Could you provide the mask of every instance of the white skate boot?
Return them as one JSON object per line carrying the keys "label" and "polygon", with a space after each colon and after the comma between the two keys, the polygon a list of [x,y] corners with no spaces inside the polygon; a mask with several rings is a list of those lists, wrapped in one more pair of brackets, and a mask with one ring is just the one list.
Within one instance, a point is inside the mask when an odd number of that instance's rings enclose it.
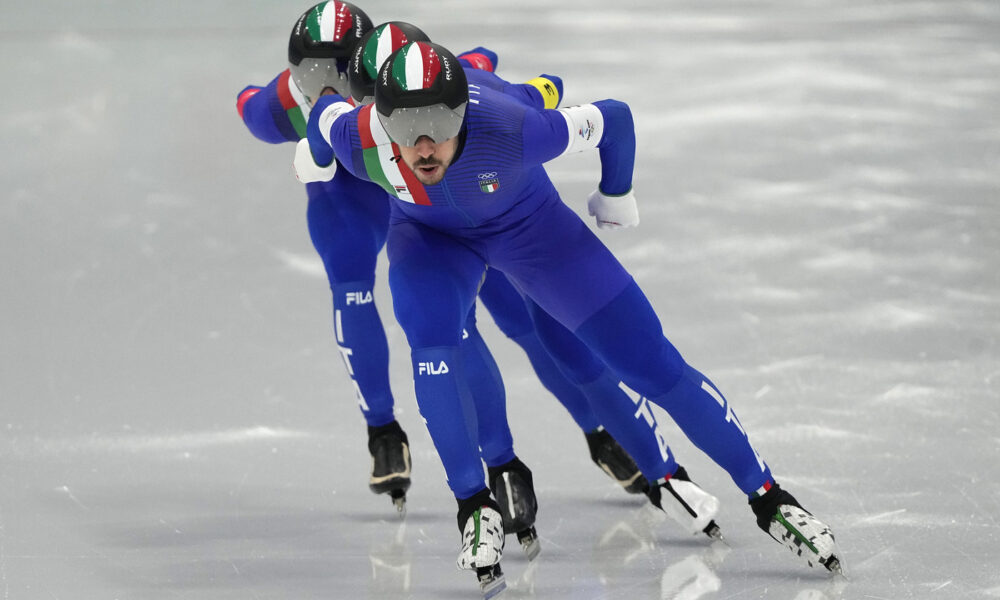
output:
{"label": "white skate boot", "polygon": [[652,503],[663,511],[688,532],[692,534],[703,533],[713,539],[722,539],[721,530],[713,519],[718,513],[720,505],[718,499],[692,482],[683,466],[679,468],[670,478],[657,480],[647,493]]}
{"label": "white skate boot", "polygon": [[831,572],[839,574],[843,573],[834,537],[829,527],[817,519],[802,507],[794,497],[775,483],[768,491],[761,496],[750,501],[750,505],[756,516],[759,527],[795,554],[805,560],[810,567],[821,565]]}
{"label": "white skate boot", "polygon": [[456,562],[459,569],[476,571],[484,600],[489,600],[507,588],[500,565],[505,539],[502,516],[496,503],[489,495],[489,491],[485,490],[468,499],[460,501],[458,518],[462,532],[462,549]]}

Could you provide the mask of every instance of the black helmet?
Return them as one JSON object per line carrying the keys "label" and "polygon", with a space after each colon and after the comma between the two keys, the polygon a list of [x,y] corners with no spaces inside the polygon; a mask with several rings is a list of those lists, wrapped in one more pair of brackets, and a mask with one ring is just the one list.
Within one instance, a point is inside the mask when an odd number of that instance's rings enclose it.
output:
{"label": "black helmet", "polygon": [[336,0],[329,0],[315,5],[300,16],[290,35],[288,54],[292,79],[312,105],[326,87],[331,87],[344,95],[348,92],[346,69],[351,52],[360,38],[372,28],[372,22],[362,10],[353,4]]}
{"label": "black helmet", "polygon": [[376,111],[381,124],[393,142],[403,146],[415,147],[418,137],[427,136],[439,143],[456,136],[461,130],[469,97],[466,77],[463,69],[455,56],[442,46],[428,42],[411,42],[393,53],[381,66],[376,83],[375,96]]}
{"label": "black helmet", "polygon": [[374,102],[375,81],[380,67],[391,54],[407,43],[419,41],[430,42],[429,38],[422,30],[411,24],[399,21],[383,23],[365,34],[355,46],[348,68],[351,94],[358,104],[369,104]]}

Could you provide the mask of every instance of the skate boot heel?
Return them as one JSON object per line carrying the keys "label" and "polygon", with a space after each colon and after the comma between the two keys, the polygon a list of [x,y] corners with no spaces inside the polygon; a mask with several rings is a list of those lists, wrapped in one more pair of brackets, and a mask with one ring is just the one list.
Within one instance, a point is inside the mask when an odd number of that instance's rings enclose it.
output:
{"label": "skate boot heel", "polygon": [[489,467],[489,482],[503,519],[504,530],[506,534],[516,534],[519,542],[529,560],[533,560],[541,552],[541,545],[534,526],[537,510],[537,500],[534,493],[531,471],[518,459],[516,458],[500,467]]}
{"label": "skate boot heel", "polygon": [[379,427],[368,427],[369,440],[368,447],[372,458],[369,485],[372,492],[378,494],[389,494],[393,504],[401,516],[405,516],[405,495],[411,484],[411,463],[407,437],[397,422],[395,421]]}
{"label": "skate boot heel", "polygon": [[722,540],[721,529],[714,520],[719,510],[719,500],[691,481],[684,467],[679,467],[671,477],[656,481],[647,492],[650,501],[691,534],[703,533],[713,539]]}
{"label": "skate boot heel", "polygon": [[585,434],[592,461],[627,492],[633,494],[640,494],[646,492],[649,486],[647,479],[642,475],[633,459],[629,455],[605,429],[601,428],[599,430]]}
{"label": "skate boot heel", "polygon": [[517,538],[525,554],[529,561],[533,560],[540,554],[541,546],[537,532],[533,526],[517,532]]}

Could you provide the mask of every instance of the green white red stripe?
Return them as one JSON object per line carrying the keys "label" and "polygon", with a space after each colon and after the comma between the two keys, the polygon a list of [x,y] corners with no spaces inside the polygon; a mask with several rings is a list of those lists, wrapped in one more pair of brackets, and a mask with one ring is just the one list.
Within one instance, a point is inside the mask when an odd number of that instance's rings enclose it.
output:
{"label": "green white red stripe", "polygon": [[756,490],[752,496],[752,499],[757,498],[762,496],[769,490],[773,487],[773,481],[769,480],[762,486]]}
{"label": "green white red stripe", "polygon": [[353,17],[347,5],[335,0],[314,7],[307,18],[307,29],[312,40],[319,42],[339,42],[351,28],[353,23]]}
{"label": "green white red stripe", "polygon": [[415,42],[404,47],[396,57],[392,66],[392,75],[404,90],[408,91],[425,89],[431,86],[436,79],[441,70],[440,60],[436,52],[430,45],[420,42]]}
{"label": "green white red stripe", "polygon": [[379,68],[388,57],[397,49],[406,44],[408,40],[402,30],[391,24],[386,24],[377,28],[375,32],[366,45],[364,51],[363,64],[370,77],[376,79]]}
{"label": "green white red stripe", "polygon": [[290,72],[287,68],[279,77],[277,84],[277,91],[279,99],[290,121],[300,138],[306,136],[306,126],[310,110],[309,105],[302,93],[290,78]]}
{"label": "green white red stripe", "polygon": [[392,143],[382,126],[374,109],[375,104],[369,104],[358,112],[358,128],[362,143],[362,153],[366,171],[370,179],[391,194],[403,201],[420,205],[431,205],[426,191],[409,168],[401,159],[393,160],[401,154],[398,145]]}

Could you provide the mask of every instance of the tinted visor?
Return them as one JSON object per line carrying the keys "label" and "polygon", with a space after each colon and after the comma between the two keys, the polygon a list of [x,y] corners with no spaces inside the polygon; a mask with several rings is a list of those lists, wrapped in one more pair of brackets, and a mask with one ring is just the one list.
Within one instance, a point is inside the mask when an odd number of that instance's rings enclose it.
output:
{"label": "tinted visor", "polygon": [[467,103],[463,102],[453,109],[442,103],[427,106],[396,108],[388,115],[377,112],[380,122],[391,140],[401,146],[413,147],[421,136],[428,136],[436,143],[441,143],[459,134],[463,123]]}

